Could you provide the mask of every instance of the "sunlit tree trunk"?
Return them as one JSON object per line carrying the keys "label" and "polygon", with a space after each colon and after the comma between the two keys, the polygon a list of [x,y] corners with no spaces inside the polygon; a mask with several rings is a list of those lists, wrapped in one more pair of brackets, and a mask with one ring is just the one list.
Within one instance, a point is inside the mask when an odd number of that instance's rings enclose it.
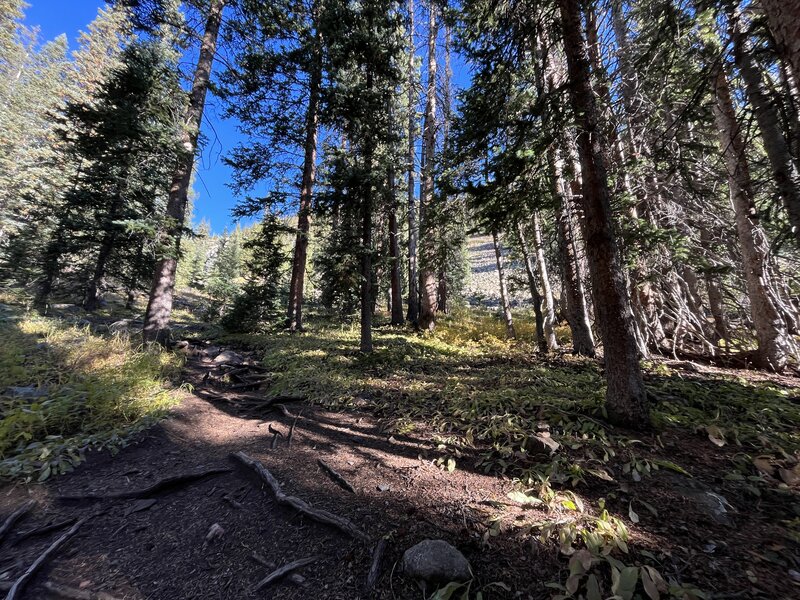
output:
{"label": "sunlit tree trunk", "polygon": [[[776,186],[786,209],[790,226],[796,241],[800,245],[800,174],[797,163],[791,152],[782,130],[777,109],[772,101],[764,83],[762,74],[752,55],[752,51],[737,23],[734,27],[733,37],[736,62],[742,77],[747,95],[756,117],[766,153],[769,160]],[[794,34],[800,39],[800,29]]]}
{"label": "sunlit tree trunk", "polygon": [[501,306],[508,337],[514,339],[516,335],[511,311],[510,302],[507,286],[507,281],[505,271],[504,260],[498,234],[496,230],[492,230],[492,236],[496,259],[496,263],[498,271]]}
{"label": "sunlit tree trunk", "polygon": [[757,223],[758,214],[753,201],[753,190],[745,154],[745,148],[724,69],[718,68],[714,81],[715,104],[714,109],[719,136],[720,146],[728,173],[728,180],[735,217],[739,246],[742,256],[746,287],[751,306],[751,314],[758,342],[758,362],[760,366],[781,372],[786,365],[789,348],[786,327],[770,289],[767,249],[768,244],[763,231]]}
{"label": "sunlit tree trunk", "polygon": [[415,7],[414,0],[408,0],[408,55],[407,72],[408,132],[408,163],[407,167],[408,219],[408,303],[407,320],[413,323],[417,323],[419,317],[418,256],[418,237],[419,233],[417,216],[416,195],[415,187],[417,116],[417,98],[416,89],[417,85],[416,70],[414,60],[416,53],[414,29],[414,17]]}
{"label": "sunlit tree trunk", "polygon": [[538,211],[534,211],[533,218],[533,223],[534,243],[538,268],[538,272],[540,276],[543,294],[542,293],[544,312],[543,316],[544,320],[543,324],[544,332],[549,350],[554,351],[559,348],[555,333],[556,317],[556,309],[551,286],[546,262],[540,222]]}
{"label": "sunlit tree trunk", "polygon": [[635,326],[627,292],[623,268],[613,230],[613,216],[604,155],[604,142],[599,128],[595,96],[590,83],[589,63],[581,26],[581,4],[579,0],[559,0],[564,48],[567,59],[571,101],[576,120],[583,187],[581,199],[585,220],[586,242],[597,323],[603,344],[607,385],[606,408],[609,419],[617,424],[638,428],[649,426],[647,399],[639,361],[640,357],[634,333]]}
{"label": "sunlit tree trunk", "polygon": [[177,264],[194,161],[217,42],[224,7],[227,0],[212,0],[210,6],[185,118],[181,153],[173,177],[166,208],[167,227],[161,242],[161,255],[156,264],[145,320],[143,335],[145,342],[167,343],[168,339]]}
{"label": "sunlit tree trunk", "polygon": [[429,6],[428,49],[428,75],[423,137],[423,154],[424,162],[422,171],[420,209],[421,260],[420,269],[420,290],[421,298],[418,325],[421,330],[432,330],[435,325],[435,315],[437,307],[438,278],[434,267],[436,247],[435,230],[435,217],[433,213],[435,148],[436,134],[436,75],[437,71],[436,44],[438,29],[435,6],[431,0]]}
{"label": "sunlit tree trunk", "polygon": [[542,310],[542,299],[538,289],[536,278],[536,273],[534,265],[521,224],[516,223],[516,231],[522,254],[525,267],[535,315],[537,346],[538,344],[539,351],[544,353],[548,351],[547,341],[544,334],[544,318]]}
{"label": "sunlit tree trunk", "polygon": [[[322,75],[322,53],[320,36],[318,31],[315,38],[313,69],[309,81],[309,97],[306,113],[303,168],[298,218],[298,230],[296,236],[290,284],[287,318],[287,325],[292,330],[302,330],[302,310],[309,238],[313,193],[316,176],[317,145],[320,95]],[[313,11],[313,20],[317,20],[317,7]]]}

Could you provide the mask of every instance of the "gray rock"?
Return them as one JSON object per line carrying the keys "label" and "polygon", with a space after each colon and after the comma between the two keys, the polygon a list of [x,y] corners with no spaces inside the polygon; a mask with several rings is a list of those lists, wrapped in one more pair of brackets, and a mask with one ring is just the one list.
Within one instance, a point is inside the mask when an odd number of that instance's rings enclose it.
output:
{"label": "gray rock", "polygon": [[214,358],[214,363],[221,364],[240,365],[244,363],[246,359],[241,355],[235,352],[228,350],[222,352]]}
{"label": "gray rock", "polygon": [[461,552],[448,543],[442,540],[424,540],[406,551],[403,556],[402,565],[404,572],[411,577],[423,583],[437,585],[452,582],[463,582],[472,579],[470,564]]}
{"label": "gray rock", "polygon": [[124,333],[128,332],[130,327],[133,320],[131,319],[124,319],[111,323],[108,327],[109,333]]}
{"label": "gray rock", "polygon": [[49,389],[31,385],[33,386],[24,386],[10,387],[6,389],[6,394],[12,396],[23,398],[38,398],[48,396],[48,390]]}
{"label": "gray rock", "polygon": [[733,526],[734,523],[730,515],[735,509],[726,498],[702,482],[681,476],[669,474],[666,479],[670,482],[675,493],[692,503],[696,509],[704,514],[712,521],[720,525]]}

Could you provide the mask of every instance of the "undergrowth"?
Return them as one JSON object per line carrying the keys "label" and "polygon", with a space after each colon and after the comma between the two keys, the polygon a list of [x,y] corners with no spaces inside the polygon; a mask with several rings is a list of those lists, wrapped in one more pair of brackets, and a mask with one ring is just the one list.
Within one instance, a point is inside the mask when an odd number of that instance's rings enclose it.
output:
{"label": "undergrowth", "polygon": [[88,328],[74,327],[54,319],[15,315],[6,308],[0,314],[0,333],[3,339],[0,351],[0,479],[18,478],[43,481],[51,475],[69,471],[84,458],[86,450],[104,448],[114,451],[124,445],[129,435],[147,426],[174,404],[175,394],[164,385],[167,380],[176,376],[181,365],[180,359],[172,353],[137,348],[124,336],[100,337],[91,333]]}

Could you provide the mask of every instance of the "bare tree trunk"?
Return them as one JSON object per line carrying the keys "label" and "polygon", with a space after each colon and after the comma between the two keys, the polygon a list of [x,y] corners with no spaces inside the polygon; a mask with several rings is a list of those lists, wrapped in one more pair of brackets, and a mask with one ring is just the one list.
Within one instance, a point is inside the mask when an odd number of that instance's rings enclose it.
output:
{"label": "bare tree trunk", "polygon": [[169,327],[172,308],[176,269],[180,251],[180,242],[184,225],[188,194],[200,130],[222,16],[226,0],[212,0],[210,6],[185,118],[181,153],[173,177],[166,208],[167,228],[162,237],[162,256],[156,264],[145,320],[143,336],[145,342],[155,342],[164,344],[168,341],[170,332]]}
{"label": "bare tree trunk", "polygon": [[409,17],[408,30],[409,45],[407,69],[408,119],[408,163],[407,167],[408,207],[408,282],[409,286],[407,320],[416,325],[419,317],[418,258],[418,240],[419,232],[418,228],[415,183],[416,151],[416,111],[417,107],[416,82],[414,59],[416,55],[416,51],[414,31],[414,15],[415,9],[414,0],[408,0],[408,13]]}
{"label": "bare tree trunk", "polygon": [[[736,23],[733,27],[733,37],[736,62],[744,82],[747,95],[755,114],[766,153],[770,163],[777,188],[786,209],[791,229],[797,243],[800,244],[800,172],[781,129],[778,112],[770,97],[764,83],[761,71],[755,63],[746,39]],[[800,29],[795,35],[800,39]]]}
{"label": "bare tree trunk", "polygon": [[795,85],[800,89],[800,33],[800,3],[796,0],[759,0],[766,15],[769,28],[776,42],[779,55],[791,70]]}
{"label": "bare tree trunk", "polygon": [[[306,115],[303,170],[298,217],[298,228],[295,243],[287,316],[287,326],[292,330],[302,330],[302,306],[304,298],[304,290],[312,204],[316,173],[317,144],[320,94],[322,75],[322,52],[320,35],[318,30],[315,35],[314,62],[309,82],[309,97]],[[312,10],[315,26],[317,19],[317,9],[316,5]]]}
{"label": "bare tree trunk", "polygon": [[586,240],[597,321],[603,343],[607,384],[606,409],[609,419],[614,423],[636,428],[647,427],[649,422],[646,392],[639,363],[639,355],[634,332],[634,324],[618,247],[613,232],[613,216],[604,156],[604,143],[599,129],[595,97],[591,86],[586,44],[581,31],[581,0],[559,0],[564,48],[567,58],[571,99],[576,120],[583,186],[582,203],[585,219]]}
{"label": "bare tree trunk", "polygon": [[82,305],[85,310],[91,312],[96,310],[99,304],[98,297],[98,293],[105,277],[107,262],[114,248],[114,244],[116,236],[108,231],[104,236],[96,259],[94,272],[88,283]]}
{"label": "bare tree trunk", "polygon": [[498,270],[501,302],[501,306],[506,327],[508,337],[514,339],[516,336],[511,310],[507,287],[503,256],[497,231],[493,229],[492,234],[497,266]]}
{"label": "bare tree trunk", "polygon": [[429,6],[428,53],[428,70],[427,93],[423,135],[424,151],[424,161],[422,173],[420,207],[421,258],[420,271],[420,285],[421,299],[418,325],[421,330],[433,330],[435,323],[435,314],[437,310],[437,294],[438,282],[435,269],[436,230],[432,208],[434,197],[434,163],[436,132],[436,74],[437,70],[436,51],[436,42],[438,30],[435,4],[430,0]]}
{"label": "bare tree trunk", "polygon": [[549,350],[554,351],[559,348],[555,333],[556,315],[556,309],[546,263],[540,223],[538,211],[534,211],[533,218],[534,243],[538,268],[542,286],[544,305],[544,332]]}
{"label": "bare tree trunk", "polygon": [[388,177],[389,192],[391,196],[391,201],[388,220],[389,234],[389,250],[391,266],[390,279],[391,325],[403,325],[404,319],[400,271],[400,256],[397,211],[397,194],[394,167],[390,167]]}
{"label": "bare tree trunk", "polygon": [[[450,133],[451,115],[451,84],[453,76],[451,64],[451,29],[449,24],[445,22],[444,51],[444,76],[442,96],[443,133],[442,140],[442,148],[447,148]],[[447,263],[443,261],[438,274],[437,307],[437,311],[447,314],[449,306],[448,304]],[[447,204],[449,198],[443,197],[441,201],[443,205]]]}
{"label": "bare tree trunk", "polygon": [[540,352],[546,353],[548,348],[544,333],[544,319],[542,311],[542,299],[538,289],[534,264],[531,258],[530,253],[521,223],[516,223],[516,231],[525,266],[527,276],[535,315],[537,345]]}
{"label": "bare tree trunk", "polygon": [[789,348],[786,327],[778,308],[778,302],[773,298],[770,290],[767,242],[763,231],[757,223],[757,212],[753,202],[752,184],[745,155],[744,141],[736,117],[725,72],[719,67],[714,80],[714,91],[716,100],[714,111],[720,138],[720,147],[726,163],[731,198],[735,214],[737,233],[742,256],[746,287],[751,306],[751,314],[758,342],[758,361],[760,366],[781,372],[786,365]]}

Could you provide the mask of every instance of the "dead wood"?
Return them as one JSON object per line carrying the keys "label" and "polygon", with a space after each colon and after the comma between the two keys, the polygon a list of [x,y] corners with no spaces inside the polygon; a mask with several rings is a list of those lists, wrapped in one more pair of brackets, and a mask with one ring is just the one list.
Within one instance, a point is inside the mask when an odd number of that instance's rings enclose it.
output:
{"label": "dead wood", "polygon": [[103,494],[94,494],[63,496],[59,496],[59,500],[64,501],[74,501],[116,499],[144,498],[175,488],[179,488],[201,479],[208,477],[231,472],[231,469],[225,468],[216,468],[212,469],[169,477],[160,480],[154,484],[144,489],[118,492]]}
{"label": "dead wood", "polygon": [[296,424],[301,415],[303,411],[301,410],[294,418],[287,437],[287,445],[290,446],[292,441],[294,432],[295,430]]}
{"label": "dead wood", "polygon": [[19,519],[25,516],[37,503],[33,500],[28,500],[13,512],[7,518],[0,527],[0,543]]}
{"label": "dead wood", "polygon": [[321,459],[318,459],[318,464],[326,474],[328,474],[334,482],[344,489],[352,493],[357,493],[353,487],[341,474],[336,471]]}
{"label": "dead wood", "polygon": [[316,562],[319,558],[318,555],[306,558],[297,560],[281,567],[272,572],[259,582],[252,590],[254,592],[258,591],[272,582],[281,578],[291,572],[297,569]]}
{"label": "dead wood", "polygon": [[347,519],[321,509],[312,508],[308,503],[299,498],[285,494],[276,478],[260,463],[243,452],[235,452],[231,456],[255,471],[259,476],[272,490],[278,503],[291,507],[310,518],[319,522],[333,526],[353,537],[365,541],[369,540],[368,536]]}
{"label": "dead wood", "polygon": [[6,600],[14,600],[19,597],[24,588],[50,556],[56,553],[60,547],[66,543],[79,529],[86,522],[94,515],[80,519],[72,527],[49,546],[28,568],[15,582],[6,596]]}
{"label": "dead wood", "polygon": [[387,542],[386,538],[381,538],[377,543],[372,554],[372,560],[366,583],[366,589],[368,592],[374,589],[380,575],[380,570],[383,557],[387,546]]}
{"label": "dead wood", "polygon": [[[268,560],[260,554],[254,551],[251,555],[251,558],[255,561],[269,569],[274,570],[276,566],[274,562]],[[308,585],[305,577],[297,573],[292,573],[287,576],[287,580],[298,586],[305,587]]]}
{"label": "dead wood", "polygon": [[60,597],[72,600],[119,600],[117,597],[105,592],[94,592],[87,590],[77,589],[59,585],[52,582],[45,582],[44,587],[50,592]]}
{"label": "dead wood", "polygon": [[52,523],[47,525],[25,531],[21,533],[13,540],[12,545],[15,545],[27,538],[46,534],[55,531],[72,524],[77,520],[73,517],[56,523]]}

